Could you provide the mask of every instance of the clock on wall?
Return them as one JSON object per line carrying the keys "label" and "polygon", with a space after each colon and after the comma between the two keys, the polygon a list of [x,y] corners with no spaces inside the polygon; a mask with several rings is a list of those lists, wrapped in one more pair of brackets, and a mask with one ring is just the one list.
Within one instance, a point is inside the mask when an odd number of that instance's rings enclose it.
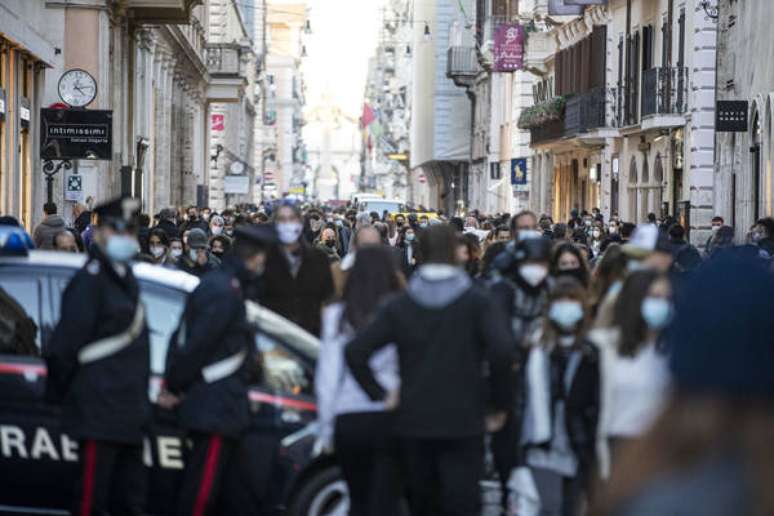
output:
{"label": "clock on wall", "polygon": [[84,107],[91,103],[95,98],[97,93],[97,85],[95,80],[87,71],[80,69],[72,69],[65,72],[61,77],[58,84],[58,93],[63,102],[72,107]]}

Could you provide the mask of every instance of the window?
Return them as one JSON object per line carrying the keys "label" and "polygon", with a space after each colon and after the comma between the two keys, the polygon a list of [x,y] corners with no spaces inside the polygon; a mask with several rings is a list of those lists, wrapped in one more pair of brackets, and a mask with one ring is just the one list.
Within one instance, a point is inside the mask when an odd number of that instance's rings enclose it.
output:
{"label": "window", "polygon": [[494,180],[498,180],[501,179],[501,164],[498,162],[491,162],[490,165],[490,179]]}
{"label": "window", "polygon": [[148,283],[141,282],[141,301],[145,304],[146,318],[150,335],[151,373],[160,375],[164,374],[166,357],[170,338],[178,326],[185,304],[185,296],[182,292]]}
{"label": "window", "polygon": [[264,382],[269,388],[279,392],[294,395],[305,395],[312,396],[314,387],[313,376],[300,360],[283,347],[277,339],[265,333],[259,333],[256,338],[258,351],[262,354],[265,375]]}
{"label": "window", "polygon": [[[0,313],[0,336],[11,329],[3,323],[8,318],[12,318],[14,326],[20,324],[27,327],[24,331],[34,331],[29,320],[23,320],[25,316],[32,320],[36,328],[40,328],[40,284],[38,278],[16,274],[3,273],[0,277],[0,289],[9,297],[19,305],[17,306],[2,306],[2,313]],[[35,331],[35,343],[39,349],[41,344],[40,331]],[[19,309],[24,312],[19,313]]]}

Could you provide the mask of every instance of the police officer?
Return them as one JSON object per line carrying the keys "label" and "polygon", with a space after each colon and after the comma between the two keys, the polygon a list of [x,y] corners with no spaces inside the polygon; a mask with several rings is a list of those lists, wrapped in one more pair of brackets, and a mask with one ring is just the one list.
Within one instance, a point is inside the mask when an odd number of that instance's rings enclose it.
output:
{"label": "police officer", "polygon": [[162,406],[172,407],[179,401],[179,416],[181,424],[188,432],[192,447],[187,455],[182,489],[178,506],[179,515],[227,514],[218,503],[224,475],[230,466],[241,435],[249,424],[248,385],[257,365],[254,346],[254,331],[246,320],[245,287],[263,272],[267,246],[276,240],[273,226],[244,226],[236,228],[236,240],[230,255],[225,257],[222,268],[204,276],[196,290],[190,295],[179,327],[172,337],[166,375],[166,393],[159,399]]}
{"label": "police officer", "polygon": [[143,513],[146,494],[146,475],[142,460],[142,437],[151,412],[148,395],[149,369],[149,339],[144,310],[139,298],[139,288],[129,262],[140,250],[135,232],[139,205],[137,199],[121,198],[95,208],[98,219],[89,261],[71,280],[63,295],[60,321],[54,331],[47,350],[48,375],[47,394],[52,401],[63,401],[63,430],[79,441],[80,465],[73,514],[83,515],[122,514],[131,515]]}

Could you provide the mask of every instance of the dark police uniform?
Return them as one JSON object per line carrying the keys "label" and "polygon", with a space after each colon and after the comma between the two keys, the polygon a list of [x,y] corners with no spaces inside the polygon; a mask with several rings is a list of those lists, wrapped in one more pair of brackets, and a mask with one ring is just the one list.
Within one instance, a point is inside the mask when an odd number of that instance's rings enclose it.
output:
{"label": "dark police uniform", "polygon": [[[48,345],[46,356],[48,367],[47,394],[50,400],[63,402],[63,430],[79,441],[81,466],[74,503],[73,514],[142,514],[145,503],[145,484],[146,474],[142,461],[142,439],[150,414],[148,386],[150,372],[149,337],[143,307],[139,299],[139,287],[129,265],[115,264],[103,252],[99,246],[93,245],[89,262],[75,275],[66,288],[62,300],[61,318]],[[120,200],[96,209],[100,217],[121,216]]]}
{"label": "dark police uniform", "polygon": [[[179,514],[200,516],[219,513],[218,500],[225,473],[229,468],[240,438],[249,423],[248,385],[255,372],[257,362],[254,345],[254,328],[247,322],[245,304],[245,286],[255,279],[235,256],[226,256],[220,269],[205,275],[196,290],[190,295],[179,327],[172,337],[167,364],[166,387],[172,394],[182,394],[182,402],[178,410],[181,426],[188,431],[192,446],[186,457],[186,465],[178,509]],[[251,228],[240,232],[236,238],[246,238],[263,244],[263,230]]]}

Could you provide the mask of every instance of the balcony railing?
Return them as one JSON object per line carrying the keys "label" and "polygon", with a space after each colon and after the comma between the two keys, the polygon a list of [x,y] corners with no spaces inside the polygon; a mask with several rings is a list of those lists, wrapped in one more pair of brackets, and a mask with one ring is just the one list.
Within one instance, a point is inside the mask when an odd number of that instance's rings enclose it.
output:
{"label": "balcony railing", "polygon": [[207,64],[208,72],[213,75],[226,76],[238,76],[242,73],[241,60],[241,51],[239,45],[223,44],[216,44],[207,46],[206,51]]}
{"label": "balcony railing", "polygon": [[609,118],[608,113],[607,91],[605,87],[597,87],[584,93],[575,95],[567,99],[564,118],[564,136],[571,136],[594,129],[601,128],[607,126]]}
{"label": "balcony railing", "polygon": [[537,144],[561,138],[564,136],[564,126],[562,120],[556,120],[537,127],[531,128],[530,130],[531,140],[531,144]]}
{"label": "balcony railing", "polygon": [[684,114],[687,110],[688,69],[684,67],[658,67],[643,71],[642,86],[642,117],[657,114]]}
{"label": "balcony railing", "polygon": [[470,86],[480,70],[475,48],[471,47],[449,47],[447,57],[447,77],[453,80],[457,86]]}

